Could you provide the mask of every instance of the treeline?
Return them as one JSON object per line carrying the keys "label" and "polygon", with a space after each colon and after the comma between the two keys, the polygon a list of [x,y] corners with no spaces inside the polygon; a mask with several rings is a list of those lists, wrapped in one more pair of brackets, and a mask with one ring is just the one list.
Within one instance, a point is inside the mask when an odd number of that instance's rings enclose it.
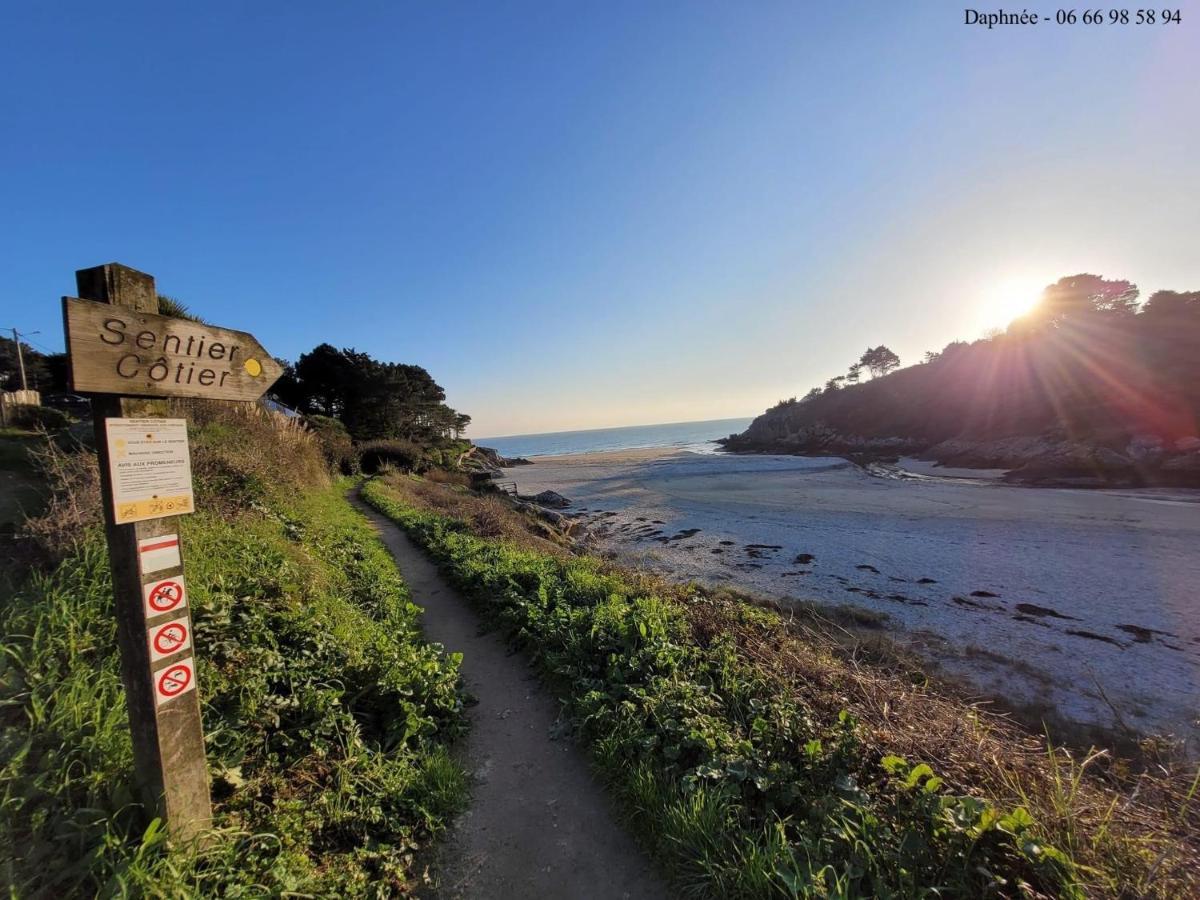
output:
{"label": "treeline", "polygon": [[[24,370],[24,382],[28,389],[36,390],[44,394],[65,392],[69,391],[68,378],[68,360],[65,352],[41,351],[22,339],[19,347],[13,339],[0,336],[0,390],[14,391],[23,389],[22,378],[22,365]],[[201,322],[203,320],[191,313],[186,306],[176,299],[167,295],[158,294],[160,314]]]}
{"label": "treeline", "polygon": [[445,392],[425,369],[416,365],[384,362],[352,349],[337,349],[324,342],[302,356],[293,364],[286,364],[285,373],[274,387],[273,393],[279,400],[303,413],[320,415],[340,420],[356,441],[398,439],[420,443],[428,443],[459,438],[471,421],[470,416],[458,412],[445,404]]}
{"label": "treeline", "polygon": [[[730,446],[749,445],[816,427],[863,438],[897,437],[928,445],[952,438],[979,440],[1052,433],[1064,439],[1119,446],[1138,436],[1152,436],[1166,443],[1197,436],[1200,425],[1200,292],[1157,291],[1141,304],[1137,287],[1129,281],[1082,274],[1063,278],[1046,288],[1036,308],[1001,332],[973,342],[954,341],[940,351],[927,353],[922,363],[903,368],[887,347],[872,348],[843,376],[834,377],[799,400],[782,400]],[[864,367],[873,373],[871,380],[856,385]]]}
{"label": "treeline", "polygon": [[44,392],[60,392],[67,390],[67,362],[65,353],[42,353],[26,342],[21,340],[19,357],[16,343],[12,338],[0,337],[0,389],[7,391],[22,390],[21,364],[24,364],[25,382],[29,389]]}

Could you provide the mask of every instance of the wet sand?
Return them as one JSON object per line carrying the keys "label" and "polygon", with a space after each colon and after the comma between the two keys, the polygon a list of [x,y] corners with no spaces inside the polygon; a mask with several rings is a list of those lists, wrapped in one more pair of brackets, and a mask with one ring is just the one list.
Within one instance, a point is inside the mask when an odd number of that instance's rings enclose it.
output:
{"label": "wet sand", "polygon": [[890,632],[981,692],[1019,704],[1044,704],[1074,722],[1186,737],[1192,756],[1200,747],[1200,491],[1167,489],[1117,490],[1034,489],[987,482],[996,473],[957,481],[958,471],[921,470],[916,478],[876,477],[841,459],[756,455],[710,455],[654,449],[541,459],[506,471],[525,495],[551,488],[574,501],[565,512],[583,518],[600,547],[616,551],[623,559],[678,578],[733,585],[771,596],[859,606],[885,618]]}

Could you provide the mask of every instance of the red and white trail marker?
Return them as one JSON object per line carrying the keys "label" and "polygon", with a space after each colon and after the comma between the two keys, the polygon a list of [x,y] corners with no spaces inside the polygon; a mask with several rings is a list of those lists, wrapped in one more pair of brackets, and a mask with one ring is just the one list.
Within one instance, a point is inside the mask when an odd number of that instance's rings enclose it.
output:
{"label": "red and white trail marker", "polygon": [[149,619],[180,610],[187,606],[187,600],[183,577],[177,576],[172,578],[148,583],[143,586],[144,605],[146,618]]}
{"label": "red and white trail marker", "polygon": [[188,619],[185,615],[183,618],[173,620],[159,625],[151,626],[147,631],[150,656],[152,662],[156,662],[183,650],[189,649],[192,645],[190,625]]}
{"label": "red and white trail marker", "polygon": [[155,687],[156,705],[160,706],[196,688],[194,659],[190,656],[160,670],[153,675]]}
{"label": "red and white trail marker", "polygon": [[179,538],[177,534],[168,534],[155,537],[138,539],[138,557],[140,570],[142,575],[173,568],[180,567],[182,563],[180,552]]}

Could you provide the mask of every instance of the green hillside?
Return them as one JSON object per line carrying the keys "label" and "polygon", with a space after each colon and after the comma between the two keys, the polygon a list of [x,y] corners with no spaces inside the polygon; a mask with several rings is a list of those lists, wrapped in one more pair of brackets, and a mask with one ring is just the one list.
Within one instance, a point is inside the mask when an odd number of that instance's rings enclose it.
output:
{"label": "green hillside", "polygon": [[44,565],[11,575],[0,614],[0,875],[12,897],[127,896],[386,896],[402,891],[421,876],[415,858],[465,800],[466,778],[446,750],[462,726],[456,659],[424,643],[415,625],[416,610],[385,549],[344,497],[347,485],[329,476],[316,439],[299,427],[265,411],[236,412],[190,404],[171,411],[192,417],[191,439],[199,512],[182,520],[196,635],[207,752],[213,784],[217,832],[203,847],[166,848],[164,829],[149,818],[131,794],[132,754],[117,655],[104,536],[95,521],[77,522],[72,510],[99,511],[93,454],[57,455],[58,488],[46,516],[32,523],[19,557],[41,556]]}
{"label": "green hillside", "polygon": [[780,452],[860,454],[873,457],[917,454],[949,464],[1021,469],[1030,480],[1049,474],[1088,476],[1131,483],[1200,484],[1200,292],[1158,291],[1139,306],[1137,288],[1129,282],[1076,274],[1048,286],[1037,308],[1004,331],[970,343],[956,341],[907,368],[885,347],[870,348],[848,371],[798,399],[784,400],[757,418],[746,431],[725,441],[729,449]]}

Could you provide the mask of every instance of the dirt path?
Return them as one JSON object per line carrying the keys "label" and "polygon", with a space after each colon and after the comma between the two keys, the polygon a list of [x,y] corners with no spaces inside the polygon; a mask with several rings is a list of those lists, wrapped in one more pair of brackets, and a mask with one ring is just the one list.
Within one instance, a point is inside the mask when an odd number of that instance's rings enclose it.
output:
{"label": "dirt path", "polygon": [[615,821],[612,805],[591,776],[584,753],[569,740],[551,740],[550,732],[558,716],[557,703],[543,690],[522,656],[511,653],[498,633],[479,634],[479,621],[465,599],[446,583],[438,571],[401,529],[357,500],[394,557],[417,603],[425,609],[422,622],[426,637],[464,655],[462,670],[468,690],[479,702],[469,709],[471,727],[465,749],[465,764],[475,774],[471,807],[456,823],[436,866],[441,898],[649,898],[669,895],[647,858]]}

